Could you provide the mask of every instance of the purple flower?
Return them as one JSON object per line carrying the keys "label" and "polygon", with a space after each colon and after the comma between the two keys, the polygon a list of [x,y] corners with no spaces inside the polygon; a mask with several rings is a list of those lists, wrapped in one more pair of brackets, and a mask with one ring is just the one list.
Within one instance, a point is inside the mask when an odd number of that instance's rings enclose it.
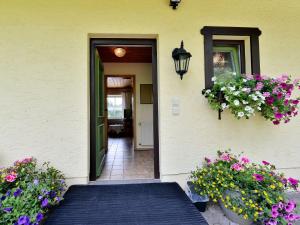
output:
{"label": "purple flower", "polygon": [[207,164],[211,164],[211,159],[210,159],[206,157],[205,156],[205,160]]}
{"label": "purple flower", "polygon": [[274,102],[274,98],[271,96],[266,98],[266,102],[268,105],[272,105]]}
{"label": "purple flower", "polygon": [[256,84],[256,88],[254,88],[258,91],[262,90],[262,89],[264,86],[265,85],[261,82],[259,82]]}
{"label": "purple flower", "polygon": [[34,179],[33,183],[35,183],[33,184],[37,186],[39,184],[39,180],[38,179]]}
{"label": "purple flower", "polygon": [[296,105],[299,104],[299,100],[294,100],[293,99],[292,104]]}
{"label": "purple flower", "polygon": [[18,188],[14,193],[14,196],[17,197],[21,195],[22,193],[22,189]]}
{"label": "purple flower", "polygon": [[263,164],[266,165],[270,165],[270,163],[266,161],[262,161]]}
{"label": "purple flower", "polygon": [[276,210],[272,211],[274,210],[271,211],[271,215],[273,218],[277,218],[279,216],[279,212]]}
{"label": "purple flower", "polygon": [[48,206],[48,199],[46,198],[42,201],[41,205],[44,209],[45,208]]}
{"label": "purple flower", "polygon": [[288,215],[284,216],[285,220],[288,221],[294,221],[295,219],[295,217],[293,213],[289,213]]}
{"label": "purple flower", "polygon": [[54,191],[50,191],[49,193],[49,197],[52,199],[56,196],[56,192]]}
{"label": "purple flower", "polygon": [[13,208],[14,207],[6,207],[8,208],[4,208],[3,211],[7,213],[8,213],[12,212]]}
{"label": "purple flower", "polygon": [[280,123],[280,121],[276,120],[274,120],[273,123],[275,125],[279,125]]}
{"label": "purple flower", "polygon": [[30,218],[27,216],[20,216],[17,222],[18,225],[30,225]]}
{"label": "purple flower", "polygon": [[253,174],[253,178],[257,181],[263,181],[264,180],[264,176],[260,174]]}
{"label": "purple flower", "polygon": [[279,99],[282,99],[283,97],[283,95],[280,91],[277,95],[278,100]]}
{"label": "purple flower", "polygon": [[36,221],[38,222],[42,221],[42,220],[44,217],[42,213],[38,213],[36,217]]}
{"label": "purple flower", "polygon": [[272,211],[278,211],[279,207],[278,205],[273,205],[272,207]]}
{"label": "purple flower", "polygon": [[55,197],[55,200],[56,202],[60,202],[62,199],[59,197]]}
{"label": "purple flower", "polygon": [[38,198],[38,200],[42,200],[43,198],[43,196],[39,195]]}
{"label": "purple flower", "polygon": [[296,203],[294,201],[290,200],[286,205],[285,207],[285,211],[289,213],[291,213],[296,207]]}
{"label": "purple flower", "polygon": [[265,224],[268,225],[277,225],[277,220],[273,219],[268,220]]}
{"label": "purple flower", "polygon": [[295,186],[299,184],[297,183],[300,182],[296,179],[290,177],[289,179],[288,177],[288,182],[289,180],[290,184]]}
{"label": "purple flower", "polygon": [[283,118],[283,114],[279,113],[275,113],[274,115],[276,119],[282,119]]}

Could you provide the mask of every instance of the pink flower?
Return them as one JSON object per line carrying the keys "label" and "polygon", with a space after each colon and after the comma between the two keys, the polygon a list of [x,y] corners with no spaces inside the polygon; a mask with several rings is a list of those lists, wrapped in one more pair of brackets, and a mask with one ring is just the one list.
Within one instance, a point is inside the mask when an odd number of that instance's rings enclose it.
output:
{"label": "pink flower", "polygon": [[240,171],[244,169],[244,168],[240,163],[236,163],[232,165],[231,168],[236,171]]}
{"label": "pink flower", "polygon": [[264,180],[264,176],[260,174],[253,174],[253,178],[257,181],[263,181]]}
{"label": "pink flower", "polygon": [[292,104],[296,105],[299,104],[299,100],[294,100],[293,99]]}
{"label": "pink flower", "polygon": [[262,90],[262,89],[264,86],[265,85],[261,82],[259,82],[256,84],[256,88],[254,88],[258,91]]}
{"label": "pink flower", "polygon": [[290,200],[286,205],[285,208],[286,212],[291,213],[296,207],[296,203],[294,201]]}
{"label": "pink flower", "polygon": [[14,182],[16,180],[17,176],[18,175],[14,172],[11,172],[11,173],[5,176],[5,180],[10,183]]}
{"label": "pink flower", "polygon": [[247,80],[253,80],[254,79],[253,75],[249,74],[247,74],[246,77]]}
{"label": "pink flower", "polygon": [[288,180],[290,184],[295,186],[298,185],[299,181],[296,179],[290,177],[289,179],[288,177]]}
{"label": "pink flower", "polygon": [[279,212],[276,210],[272,210],[271,213],[273,215],[270,215],[274,218],[277,218],[279,216]]}
{"label": "pink flower", "polygon": [[230,162],[231,160],[230,155],[227,153],[222,153],[222,156],[221,154],[220,158],[222,161]]}
{"label": "pink flower", "polygon": [[270,93],[268,92],[263,92],[263,96],[266,97],[270,97]]}
{"label": "pink flower", "polygon": [[263,164],[266,165],[270,165],[270,163],[266,161],[262,161]]}
{"label": "pink flower", "polygon": [[209,166],[211,163],[211,159],[210,159],[206,157],[205,156],[205,160]]}
{"label": "pink flower", "polygon": [[283,118],[283,114],[279,113],[275,113],[274,115],[276,119],[282,119]]}
{"label": "pink flower", "polygon": [[245,157],[242,157],[241,159],[242,163],[246,164],[250,162],[249,158]]}

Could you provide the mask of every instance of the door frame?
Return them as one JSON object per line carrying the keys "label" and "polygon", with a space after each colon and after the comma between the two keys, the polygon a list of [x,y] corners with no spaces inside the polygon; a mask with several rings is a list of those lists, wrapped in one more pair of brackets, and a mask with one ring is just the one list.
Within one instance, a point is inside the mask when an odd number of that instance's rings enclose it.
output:
{"label": "door frame", "polygon": [[107,107],[107,99],[108,93],[107,95],[108,90],[107,85],[107,79],[111,77],[112,77],[131,78],[133,83],[132,89],[133,101],[133,106],[132,104],[133,109],[133,113],[132,117],[133,125],[132,123],[133,129],[133,148],[135,149],[137,145],[136,134],[136,79],[135,75],[128,75],[110,74],[104,74],[105,92],[105,111],[107,120],[106,123],[106,141],[108,141],[108,134],[107,136],[108,130],[108,126]]}
{"label": "door frame", "polygon": [[96,47],[101,46],[147,46],[152,47],[152,73],[153,95],[153,112],[154,152],[154,179],[160,179],[159,160],[159,129],[158,106],[158,83],[157,60],[157,39],[146,39],[124,38],[91,38],[90,41],[90,171],[89,178],[92,182],[97,179],[96,174],[96,138],[95,136],[96,132],[93,125],[95,124],[95,90],[94,86],[95,80],[95,72],[94,63],[95,51]]}

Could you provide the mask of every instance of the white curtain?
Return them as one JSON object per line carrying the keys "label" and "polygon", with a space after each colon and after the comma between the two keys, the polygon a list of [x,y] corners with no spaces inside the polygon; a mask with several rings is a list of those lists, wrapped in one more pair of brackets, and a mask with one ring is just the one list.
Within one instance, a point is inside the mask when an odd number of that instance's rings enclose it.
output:
{"label": "white curtain", "polygon": [[131,109],[132,93],[130,92],[122,92],[122,98],[123,110],[126,109]]}

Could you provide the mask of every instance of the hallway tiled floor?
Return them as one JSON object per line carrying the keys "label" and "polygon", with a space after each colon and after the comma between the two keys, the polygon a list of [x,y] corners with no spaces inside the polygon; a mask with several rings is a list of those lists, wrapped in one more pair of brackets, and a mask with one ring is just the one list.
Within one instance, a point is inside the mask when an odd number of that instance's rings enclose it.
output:
{"label": "hallway tiled floor", "polygon": [[153,150],[138,150],[134,151],[133,148],[132,139],[128,138],[109,138],[108,145],[108,151],[104,168],[100,177],[98,180],[119,180],[142,179],[154,179],[154,159]]}

